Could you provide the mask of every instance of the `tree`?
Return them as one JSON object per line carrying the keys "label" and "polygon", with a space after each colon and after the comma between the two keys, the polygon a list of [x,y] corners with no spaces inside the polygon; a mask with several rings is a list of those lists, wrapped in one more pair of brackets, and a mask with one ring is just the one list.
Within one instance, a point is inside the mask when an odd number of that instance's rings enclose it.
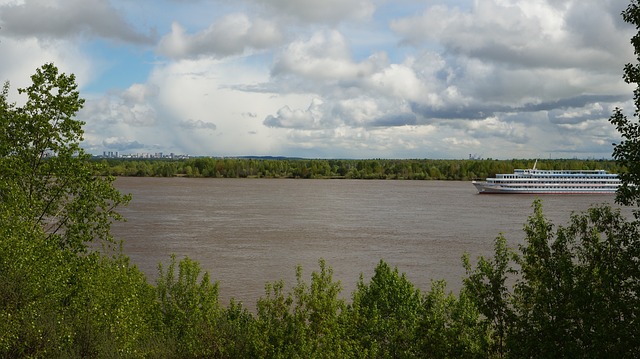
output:
{"label": "tree", "polygon": [[350,309],[352,335],[359,343],[362,356],[370,358],[403,358],[416,357],[418,349],[417,336],[422,308],[422,297],[420,291],[406,278],[405,274],[399,274],[397,267],[392,269],[387,263],[381,260],[375,269],[375,274],[367,285],[361,276],[353,296],[353,303]]}
{"label": "tree", "polygon": [[526,235],[517,255],[507,248],[501,236],[496,242],[494,260],[481,259],[473,272],[466,257],[465,264],[468,276],[459,300],[468,296],[482,315],[496,346],[488,353],[490,357],[535,357],[544,358],[567,357],[635,357],[640,350],[637,338],[640,332],[640,307],[637,294],[640,290],[640,268],[637,263],[640,256],[640,228],[637,221],[628,221],[620,212],[606,205],[595,206],[583,213],[572,214],[569,225],[556,228],[543,215],[541,202],[537,200],[533,203],[534,211],[524,228]]}
{"label": "tree", "polygon": [[97,176],[98,171],[97,164],[89,161],[90,157],[79,145],[83,138],[83,122],[73,118],[83,105],[84,100],[80,98],[74,75],[61,74],[53,64],[45,64],[31,76],[32,85],[25,89],[18,89],[18,93],[27,97],[23,107],[8,102],[9,84],[5,83],[0,99],[0,210],[0,218],[6,225],[27,221],[44,229],[49,240],[57,242],[60,247],[83,253],[86,249],[86,243],[96,239],[111,241],[110,228],[111,220],[121,218],[114,208],[129,201],[129,197],[119,193],[112,185],[113,178]]}
{"label": "tree", "polygon": [[120,218],[114,207],[128,202],[128,196],[121,195],[112,185],[113,178],[98,176],[98,169],[81,148],[83,122],[73,119],[84,103],[77,92],[74,75],[59,74],[55,65],[47,64],[36,70],[29,88],[17,90],[19,95],[27,95],[22,106],[9,102],[9,83],[4,84],[0,98],[0,357],[107,357],[156,356],[158,342],[154,291],[143,276],[115,246],[113,252],[88,252],[87,242],[97,239],[111,241],[110,220]]}
{"label": "tree", "polygon": [[344,300],[338,298],[342,287],[340,283],[333,280],[333,271],[323,259],[319,260],[320,272],[315,271],[311,273],[311,284],[303,280],[302,269],[299,265],[296,270],[296,284],[289,293],[285,293],[283,280],[266,286],[266,296],[259,299],[257,305],[257,316],[256,323],[257,335],[255,343],[256,349],[255,357],[286,358],[296,357],[301,358],[339,358],[348,357],[349,343],[344,341],[342,315],[345,308]]}
{"label": "tree", "polygon": [[514,316],[508,338],[509,354],[515,357],[635,357],[640,349],[637,339],[640,329],[640,324],[636,321],[640,313],[637,294],[640,287],[640,270],[637,263],[640,253],[640,236],[638,222],[628,222],[621,213],[605,205],[590,208],[587,212],[572,215],[569,225],[559,228],[553,233],[551,224],[543,217],[540,204],[534,204],[535,210],[526,226],[527,238],[521,249],[522,255],[517,261],[521,268],[520,272],[521,278],[516,281],[513,298]]}
{"label": "tree", "polygon": [[[640,123],[629,120],[623,113],[621,108],[616,108],[609,120],[617,129],[623,139],[620,143],[614,145],[613,157],[618,163],[627,169],[619,175],[622,185],[617,192],[616,201],[624,205],[633,205],[640,206],[640,162]],[[635,26],[638,31],[631,39],[637,62],[633,64],[629,63],[625,65],[623,77],[626,83],[635,84],[634,95],[635,108],[633,116],[637,118],[640,114],[640,6],[638,0],[632,0],[622,15],[624,21]]]}
{"label": "tree", "polygon": [[483,321],[471,293],[463,289],[457,299],[453,293],[445,294],[446,283],[442,281],[432,282],[431,290],[424,295],[424,308],[418,334],[416,339],[420,347],[417,357],[442,358],[490,358],[489,343],[490,337],[488,327]]}
{"label": "tree", "polygon": [[494,251],[495,255],[492,261],[480,256],[475,270],[473,270],[468,255],[463,255],[463,263],[468,277],[464,279],[464,290],[461,294],[461,300],[465,294],[469,296],[485,319],[486,323],[493,331],[493,345],[492,352],[499,357],[505,357],[505,340],[508,328],[513,316],[509,302],[511,297],[507,283],[508,276],[516,274],[516,270],[512,268],[511,263],[516,259],[516,255],[507,247],[505,238],[501,235],[495,239]]}
{"label": "tree", "polygon": [[166,331],[166,337],[168,341],[175,340],[175,354],[180,357],[211,357],[217,354],[221,350],[215,327],[216,321],[221,315],[221,308],[218,302],[218,282],[211,283],[207,272],[201,275],[201,270],[198,263],[188,258],[184,258],[178,263],[177,278],[176,277],[176,258],[174,254],[166,272],[160,264],[157,285],[158,299]]}
{"label": "tree", "polygon": [[574,305],[578,299],[573,290],[574,275],[571,254],[566,240],[567,236],[555,235],[552,225],[543,214],[541,200],[535,200],[533,206],[535,211],[524,228],[526,234],[525,243],[520,247],[521,255],[516,259],[520,267],[520,278],[515,285],[514,302],[516,317],[510,324],[510,332],[511,354],[517,357],[526,356],[536,353],[541,357],[551,357],[556,353],[561,353],[565,356],[574,357],[580,345],[573,339],[574,329],[573,324],[578,314]]}

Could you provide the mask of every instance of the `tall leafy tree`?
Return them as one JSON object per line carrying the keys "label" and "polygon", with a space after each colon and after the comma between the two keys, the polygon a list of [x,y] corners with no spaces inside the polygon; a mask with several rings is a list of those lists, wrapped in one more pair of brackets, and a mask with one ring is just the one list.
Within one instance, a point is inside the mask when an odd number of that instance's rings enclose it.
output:
{"label": "tall leafy tree", "polygon": [[423,301],[420,291],[407,278],[404,273],[400,274],[397,268],[392,268],[385,262],[381,260],[375,269],[375,273],[370,282],[366,284],[361,277],[353,294],[353,303],[350,309],[350,317],[352,334],[360,346],[360,353],[363,357],[374,358],[408,358],[417,356],[419,342],[416,340],[423,306]]}
{"label": "tall leafy tree", "polygon": [[615,357],[620,358],[637,356],[640,348],[636,339],[640,332],[640,326],[637,319],[640,314],[637,293],[640,282],[640,271],[637,264],[640,252],[640,236],[638,222],[630,222],[619,212],[606,205],[591,208],[586,212],[572,215],[569,225],[553,231],[551,223],[543,216],[540,205],[536,201],[534,214],[525,227],[527,235],[524,244],[521,248],[522,255],[517,261],[520,266],[520,278],[516,281],[513,302],[515,315],[510,324],[507,343],[509,355],[516,357]]}
{"label": "tall leafy tree", "polygon": [[341,287],[340,283],[333,280],[333,270],[327,266],[324,260],[319,261],[320,271],[312,272],[310,285],[303,279],[302,269],[299,265],[296,271],[296,284],[289,293],[285,293],[283,281],[267,284],[266,289],[266,296],[259,299],[257,305],[257,315],[256,324],[257,334],[255,342],[255,357],[284,358],[338,358],[349,357],[350,343],[344,340],[344,319],[342,315],[345,308],[344,300],[339,298]]}
{"label": "tall leafy tree", "polygon": [[119,218],[114,207],[127,202],[128,196],[121,195],[112,185],[113,178],[98,176],[98,169],[81,148],[83,122],[74,118],[84,102],[79,96],[74,76],[61,74],[53,64],[47,64],[36,70],[31,86],[17,91],[25,97],[19,105],[9,102],[9,84],[5,83],[0,94],[0,357],[130,357],[155,352],[158,342],[154,293],[143,274],[129,264],[128,259],[118,251],[109,256],[87,251],[87,242],[97,239],[112,240],[109,232],[111,220]]}
{"label": "tall leafy tree", "polygon": [[452,293],[445,294],[446,285],[444,281],[432,282],[431,290],[424,295],[424,308],[416,340],[419,344],[419,350],[415,357],[442,358],[489,358],[493,356],[490,350],[490,331],[482,319],[481,313],[477,308],[473,294],[463,289],[458,298]]}
{"label": "tall leafy tree", "polygon": [[510,324],[513,318],[513,313],[510,305],[511,295],[507,281],[509,277],[518,273],[512,266],[517,257],[507,246],[505,238],[501,235],[496,238],[494,248],[494,259],[479,258],[476,268],[473,269],[468,255],[463,255],[463,263],[468,277],[463,280],[465,290],[461,292],[460,299],[468,296],[485,318],[485,322],[492,330],[492,346],[491,350],[497,357],[505,357],[505,341]]}
{"label": "tall leafy tree", "polygon": [[[609,120],[615,126],[623,138],[621,142],[614,145],[613,157],[618,163],[627,169],[619,175],[622,182],[622,185],[618,191],[616,198],[616,202],[626,205],[633,205],[640,206],[640,161],[640,123],[630,120],[627,116],[623,114],[622,109],[616,108],[613,114]],[[622,16],[625,21],[635,26],[638,31],[631,39],[636,57],[636,63],[625,64],[623,78],[627,84],[636,84],[634,91],[634,100],[635,106],[633,117],[638,118],[640,114],[640,6],[638,0],[632,0],[627,8],[622,12]]]}
{"label": "tall leafy tree", "polygon": [[89,161],[90,157],[80,146],[83,136],[82,121],[74,118],[85,102],[79,96],[75,76],[62,73],[52,64],[45,64],[31,76],[32,83],[30,87],[18,89],[18,93],[27,96],[23,106],[8,102],[9,84],[5,83],[0,99],[0,219],[6,224],[29,221],[34,226],[42,227],[50,240],[58,243],[60,247],[79,252],[86,250],[86,243],[95,239],[112,240],[109,230],[112,219],[121,218],[115,210],[118,205],[126,203],[129,198],[119,193],[112,185],[113,178],[97,176],[96,164]]}
{"label": "tall leafy tree", "polygon": [[216,321],[221,315],[221,309],[218,300],[218,282],[212,283],[207,272],[201,275],[201,270],[198,263],[188,258],[184,258],[179,262],[176,276],[176,258],[174,254],[166,271],[164,271],[162,265],[159,266],[159,276],[157,280],[157,290],[160,308],[164,322],[168,342],[174,341],[175,354],[180,357],[211,357],[217,355],[221,350],[215,327]]}
{"label": "tall leafy tree", "polygon": [[[469,260],[464,258],[468,276],[464,281],[465,285],[460,297],[468,296],[483,316],[493,341],[488,357],[584,358],[589,357],[635,357],[640,350],[637,339],[640,334],[640,307],[637,294],[640,289],[640,268],[637,263],[640,256],[640,228],[637,221],[630,221],[618,211],[606,205],[595,206],[583,213],[573,214],[567,226],[555,228],[543,214],[540,199],[533,203],[534,212],[524,228],[526,236],[517,253],[513,253],[506,247],[502,236],[496,241],[495,258],[489,261],[481,257],[475,270],[471,270]],[[477,341],[481,348],[484,342]]]}
{"label": "tall leafy tree", "polygon": [[551,357],[555,352],[575,354],[575,346],[580,346],[573,339],[573,323],[579,314],[575,309],[576,298],[573,285],[574,279],[572,256],[569,251],[566,236],[556,235],[552,225],[543,214],[541,200],[535,200],[533,206],[535,211],[524,228],[526,234],[525,243],[520,248],[522,255],[517,261],[520,266],[521,279],[515,284],[515,310],[518,316],[511,324],[511,350],[516,356],[537,354],[541,357]]}

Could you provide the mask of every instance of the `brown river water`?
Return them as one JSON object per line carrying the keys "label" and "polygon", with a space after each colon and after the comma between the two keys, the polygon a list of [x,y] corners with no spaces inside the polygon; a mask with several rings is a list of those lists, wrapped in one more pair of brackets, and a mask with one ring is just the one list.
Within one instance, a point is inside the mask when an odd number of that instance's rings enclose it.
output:
{"label": "brown river water", "polygon": [[[212,279],[220,282],[220,301],[225,304],[232,298],[253,309],[258,298],[263,296],[265,283],[283,279],[290,285],[294,284],[296,266],[301,265],[307,283],[311,272],[318,269],[318,260],[322,258],[334,271],[334,280],[339,280],[343,286],[342,296],[349,300],[361,273],[368,282],[381,258],[405,274],[413,284],[424,291],[430,290],[432,280],[446,279],[449,289],[457,293],[465,274],[460,257],[468,252],[474,260],[478,255],[491,256],[495,238],[502,232],[511,246],[515,247],[524,240],[523,226],[532,212],[531,204],[536,197],[529,195],[478,195],[471,182],[444,181],[241,179],[142,178],[122,177],[115,181],[116,188],[133,195],[131,203],[119,211],[128,219],[113,226],[113,234],[124,242],[124,252],[154,283],[160,262],[166,265],[172,254],[197,260]],[[614,195],[551,195],[542,197],[544,214],[556,225],[566,224],[572,211],[586,210],[591,204],[614,203]]]}

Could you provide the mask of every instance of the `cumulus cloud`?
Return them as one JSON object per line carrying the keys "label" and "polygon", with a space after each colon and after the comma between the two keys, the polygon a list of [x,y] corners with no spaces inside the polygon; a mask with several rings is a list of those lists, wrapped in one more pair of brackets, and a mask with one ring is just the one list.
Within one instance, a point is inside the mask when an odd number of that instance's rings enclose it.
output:
{"label": "cumulus cloud", "polygon": [[475,3],[470,10],[437,6],[427,8],[421,15],[392,21],[391,28],[403,37],[405,42],[418,46],[431,42],[437,42],[452,53],[498,63],[519,67],[567,68],[576,67],[585,67],[594,68],[605,65],[618,64],[620,52],[629,55],[629,50],[623,39],[619,37],[618,14],[623,8],[623,3],[617,12],[608,11],[614,2],[590,1],[567,1],[561,5],[554,1],[507,1],[489,0]]}
{"label": "cumulus cloud", "polygon": [[210,122],[205,122],[201,120],[195,120],[189,119],[187,120],[179,122],[179,126],[185,129],[192,130],[204,129],[205,130],[216,130],[216,127],[217,128],[215,124]]}
{"label": "cumulus cloud", "polygon": [[134,140],[130,140],[125,138],[119,137],[110,137],[105,139],[102,143],[103,147],[110,150],[124,151],[139,150],[145,148],[147,146]]}
{"label": "cumulus cloud", "polygon": [[[620,25],[619,12],[625,7],[621,1],[606,2],[596,1],[567,1],[562,3],[541,0],[512,2],[489,0],[476,3],[467,9],[438,6],[426,8],[422,14],[392,21],[391,26],[402,38],[404,42],[418,48],[431,48],[436,44],[442,48],[450,69],[447,82],[455,86],[463,97],[469,99],[463,106],[452,104],[444,107],[420,106],[422,112],[457,113],[463,115],[474,113],[492,115],[500,111],[512,110],[539,111],[565,107],[564,103],[580,98],[598,102],[607,102],[616,96],[628,96],[629,89],[620,79],[620,70],[625,62],[633,58],[628,41],[629,36],[619,36],[624,31]],[[614,2],[620,7],[616,11]]]}
{"label": "cumulus cloud", "polygon": [[489,117],[482,120],[468,121],[464,122],[464,126],[470,135],[471,134],[475,138],[500,137],[513,142],[521,143],[525,143],[529,141],[529,138],[527,134],[527,126],[523,124],[503,120],[497,117]]}
{"label": "cumulus cloud", "polygon": [[325,127],[322,122],[324,116],[322,107],[323,103],[320,99],[314,99],[310,105],[306,110],[294,109],[293,110],[287,106],[284,107],[279,110],[276,116],[268,115],[263,124],[269,127],[277,127],[299,129],[321,128]]}
{"label": "cumulus cloud", "polygon": [[122,13],[112,6],[110,2],[102,0],[29,0],[23,2],[0,5],[0,22],[2,26],[2,31],[8,34],[24,37],[53,38],[61,38],[74,37],[80,34],[85,34],[118,41],[137,44],[147,44],[154,40],[152,36],[141,33],[128,23]]}
{"label": "cumulus cloud", "polygon": [[388,114],[372,121],[370,125],[377,127],[390,127],[410,125],[417,125],[417,120],[416,115],[412,113],[399,113],[397,114]]}
{"label": "cumulus cloud", "polygon": [[409,109],[399,106],[381,106],[371,98],[361,98],[345,100],[334,102],[325,102],[316,98],[311,103],[307,109],[293,109],[288,106],[281,107],[275,115],[268,115],[262,123],[267,127],[303,130],[312,130],[321,131],[338,127],[368,128],[379,127],[391,127],[411,125],[417,125],[417,118],[415,114],[406,111]]}
{"label": "cumulus cloud", "polygon": [[245,0],[248,2],[253,2],[262,5],[271,12],[279,16],[292,17],[303,23],[337,23],[341,21],[352,19],[359,20],[367,19],[372,15],[376,8],[372,0],[327,0],[323,1],[309,0]]}
{"label": "cumulus cloud", "polygon": [[319,82],[333,82],[338,81],[348,82],[371,73],[376,67],[376,57],[372,57],[370,61],[359,63],[352,62],[348,41],[339,31],[335,30],[315,32],[309,39],[299,39],[289,44],[279,55],[275,61],[272,70],[272,76],[287,76],[292,75]]}
{"label": "cumulus cloud", "polygon": [[173,23],[171,33],[162,38],[158,46],[158,52],[172,58],[195,58],[202,56],[222,57],[240,54],[247,50],[252,49],[261,50],[279,44],[282,40],[282,35],[276,23],[262,19],[251,20],[244,14],[230,14],[208,28],[193,35],[187,34],[184,28],[179,23]]}
{"label": "cumulus cloud", "polygon": [[[611,84],[611,78],[603,81],[607,74],[590,77],[594,70],[574,68],[570,69],[539,67],[527,67],[526,63],[516,67],[506,67],[488,59],[466,55],[462,57],[451,57],[448,53],[438,54],[425,48],[415,57],[407,57],[402,63],[390,63],[388,58],[377,54],[360,62],[353,60],[349,41],[340,31],[333,30],[315,33],[306,39],[299,39],[284,48],[274,62],[271,85],[279,83],[280,91],[312,91],[323,98],[321,105],[312,103],[308,108],[281,107],[276,114],[268,115],[263,122],[267,127],[288,129],[301,136],[288,135],[289,141],[303,145],[318,137],[318,142],[331,143],[326,137],[334,136],[350,143],[354,138],[339,137],[339,133],[350,133],[353,128],[361,139],[369,138],[380,129],[406,135],[400,128],[407,127],[439,128],[440,135],[432,139],[441,145],[442,151],[478,152],[485,145],[489,151],[501,151],[500,147],[515,146],[524,153],[535,136],[546,136],[543,147],[566,136],[561,124],[580,123],[605,116],[606,110],[598,111],[597,104],[624,100],[628,95],[610,95],[611,87],[601,87],[600,82]],[[403,141],[388,140],[405,149],[416,148],[416,138]],[[384,146],[367,146],[369,150],[384,151]],[[492,143],[488,145],[478,139],[491,139]],[[584,141],[602,142],[598,139],[590,138]],[[574,148],[587,147],[573,143]],[[433,143],[427,143],[432,148],[438,147]],[[564,77],[568,81],[556,81]]]}
{"label": "cumulus cloud", "polygon": [[0,29],[0,50],[2,58],[0,62],[0,82],[9,81],[12,89],[28,87],[31,83],[30,76],[45,63],[54,63],[60,71],[68,74],[72,73],[76,75],[76,79],[80,88],[86,85],[93,77],[93,63],[91,58],[73,44],[67,41],[59,40],[53,41],[52,45],[44,46],[35,38],[25,39],[19,39],[8,37],[2,37],[4,29]]}
{"label": "cumulus cloud", "polygon": [[369,86],[385,97],[399,98],[408,101],[419,103],[428,103],[431,105],[439,105],[438,96],[429,86],[424,80],[419,78],[414,68],[403,64],[391,64],[391,65],[370,76],[367,81]]}
{"label": "cumulus cloud", "polygon": [[[319,128],[341,124],[356,126],[371,126],[390,125],[398,119],[404,119],[405,124],[416,124],[415,115],[408,115],[411,103],[419,103],[437,106],[448,98],[459,95],[454,88],[445,89],[441,95],[441,87],[436,78],[444,65],[442,59],[437,56],[426,55],[419,58],[410,58],[400,64],[390,64],[385,53],[376,53],[359,62],[353,60],[348,41],[342,33],[336,30],[315,33],[307,39],[300,39],[287,46],[279,55],[272,68],[273,84],[278,84],[278,91],[312,91],[322,96],[326,103],[321,116],[311,116],[308,110],[293,110],[284,107],[278,115],[269,117],[264,123],[274,127]],[[293,118],[296,113],[298,121],[286,121]],[[302,121],[302,114],[306,115],[306,120]]]}
{"label": "cumulus cloud", "polygon": [[[619,70],[630,52],[625,38],[618,40],[622,28],[610,3],[568,1],[561,4],[548,1],[512,2],[488,0],[464,7],[426,6],[423,13],[389,21],[406,52],[404,57],[390,57],[386,51],[354,52],[358,39],[347,28],[327,27],[297,35],[292,42],[275,49],[270,78],[262,83],[236,83],[228,88],[239,92],[272,93],[274,98],[286,94],[304,94],[314,99],[305,105],[284,104],[262,118],[262,126],[285,136],[288,148],[311,153],[337,148],[374,153],[378,156],[394,153],[408,153],[426,146],[439,153],[477,153],[483,146],[489,151],[503,152],[502,148],[514,147],[513,153],[525,153],[538,146],[551,148],[555,141],[562,141],[569,127],[588,132],[602,122],[613,103],[628,100],[628,89],[619,78]],[[308,20],[315,23],[367,18],[366,11],[358,14],[347,12],[342,15],[322,15]],[[603,139],[589,135],[575,143],[553,147],[559,151],[572,147],[583,151],[591,142],[595,149]],[[593,39],[582,35],[581,30],[588,25],[585,16],[598,24],[605,34]],[[302,2],[272,1],[262,5],[271,10],[297,6]],[[597,18],[583,14],[591,5],[607,14]],[[289,11],[300,20],[308,16],[295,8]],[[279,28],[284,34],[290,27],[283,23]],[[233,51],[247,53],[244,44]],[[544,141],[532,144],[537,137],[544,137]],[[616,39],[607,43],[603,39],[609,37]],[[241,118],[250,119],[243,110]]]}
{"label": "cumulus cloud", "polygon": [[85,105],[85,107],[80,114],[90,126],[111,126],[119,124],[133,126],[139,126],[144,127],[153,126],[157,120],[155,103],[158,89],[150,85],[138,84],[134,84],[124,91],[114,91],[98,99],[89,99]]}

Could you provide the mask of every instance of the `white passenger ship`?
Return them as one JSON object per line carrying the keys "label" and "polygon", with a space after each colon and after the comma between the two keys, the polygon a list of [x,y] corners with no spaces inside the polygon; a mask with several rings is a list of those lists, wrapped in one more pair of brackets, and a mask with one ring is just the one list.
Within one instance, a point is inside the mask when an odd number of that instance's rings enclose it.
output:
{"label": "white passenger ship", "polygon": [[535,163],[533,169],[515,169],[513,174],[496,174],[496,178],[488,178],[484,181],[472,181],[479,194],[501,194],[505,193],[522,194],[614,194],[620,185],[620,181],[617,175],[603,170],[537,170]]}

